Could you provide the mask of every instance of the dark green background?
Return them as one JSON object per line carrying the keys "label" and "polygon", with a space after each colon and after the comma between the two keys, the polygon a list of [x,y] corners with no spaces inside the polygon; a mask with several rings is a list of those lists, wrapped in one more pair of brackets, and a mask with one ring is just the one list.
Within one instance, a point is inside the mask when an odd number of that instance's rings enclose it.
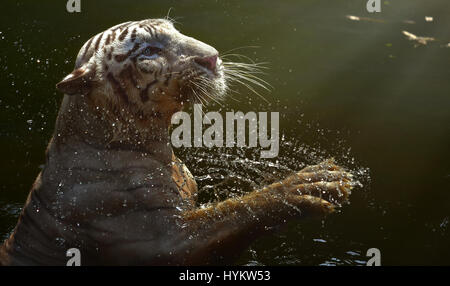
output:
{"label": "dark green background", "polygon": [[[146,18],[164,17],[172,6],[171,15],[180,23],[175,26],[184,33],[212,45],[222,52],[239,47],[256,45],[260,48],[245,48],[235,51],[259,61],[269,62],[269,69],[264,77],[273,87],[273,92],[263,94],[271,104],[267,104],[244,88],[236,87],[237,93],[225,101],[222,110],[279,111],[283,136],[279,158],[260,162],[258,150],[176,150],[199,179],[202,200],[206,201],[249,190],[270,180],[268,175],[281,176],[283,170],[295,170],[333,155],[343,165],[357,173],[364,186],[354,191],[350,205],[342,207],[342,212],[321,221],[293,222],[278,232],[258,240],[241,257],[238,264],[351,265],[365,264],[367,248],[375,247],[381,250],[383,264],[416,265],[450,264],[449,229],[450,209],[450,48],[445,47],[450,41],[450,2],[446,0],[408,0],[384,1],[381,13],[375,15],[365,12],[366,1],[359,0],[257,1],[92,1],[82,0],[82,13],[68,14],[65,9],[66,1],[20,1],[2,0],[0,23],[0,157],[2,163],[0,177],[0,238],[6,238],[13,228],[31,185],[44,161],[44,150],[52,133],[56,115],[62,96],[53,86],[73,68],[76,54],[84,42],[96,33],[121,22]],[[402,29],[418,35],[435,37],[438,41],[418,47],[401,34]],[[380,19],[384,22],[347,20],[346,14]],[[424,16],[434,16],[434,22],[426,22]],[[219,106],[211,105],[208,110],[218,110]],[[205,177],[206,173],[215,175],[211,178]],[[405,19],[416,23],[406,24]]]}

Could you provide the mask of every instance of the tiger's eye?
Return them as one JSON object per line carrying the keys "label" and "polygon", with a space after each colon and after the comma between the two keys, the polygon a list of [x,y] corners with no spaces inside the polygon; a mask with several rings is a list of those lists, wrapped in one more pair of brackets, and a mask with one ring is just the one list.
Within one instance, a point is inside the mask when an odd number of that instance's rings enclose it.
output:
{"label": "tiger's eye", "polygon": [[145,48],[142,54],[145,55],[149,56],[157,54],[161,52],[162,50],[161,48],[149,46],[150,47]]}

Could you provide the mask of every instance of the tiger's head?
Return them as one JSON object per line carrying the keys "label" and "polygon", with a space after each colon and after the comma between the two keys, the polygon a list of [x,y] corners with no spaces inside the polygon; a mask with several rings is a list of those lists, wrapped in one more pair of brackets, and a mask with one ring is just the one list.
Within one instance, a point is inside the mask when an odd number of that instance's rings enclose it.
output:
{"label": "tiger's head", "polygon": [[57,84],[57,89],[68,95],[81,95],[97,107],[106,107],[116,113],[126,113],[126,117],[133,116],[138,120],[159,117],[169,121],[172,114],[182,109],[184,104],[207,98],[215,99],[222,97],[227,88],[224,72],[224,67],[216,49],[191,37],[185,36],[175,29],[171,21],[164,19],[150,19],[146,20],[122,23],[98,34],[85,43],[78,54],[74,71]]}

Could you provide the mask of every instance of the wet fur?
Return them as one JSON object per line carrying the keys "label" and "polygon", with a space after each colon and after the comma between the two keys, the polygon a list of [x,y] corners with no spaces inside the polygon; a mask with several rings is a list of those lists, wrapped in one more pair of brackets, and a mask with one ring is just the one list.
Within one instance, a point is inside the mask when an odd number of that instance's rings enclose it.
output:
{"label": "wet fur", "polygon": [[[58,88],[66,93],[61,106],[52,139],[47,149],[45,167],[35,181],[13,234],[0,248],[0,265],[66,265],[66,250],[75,247],[81,250],[82,265],[195,265],[231,263],[256,238],[267,232],[267,227],[279,225],[293,219],[327,214],[347,199],[352,185],[352,176],[330,161],[308,167],[284,180],[243,196],[198,208],[196,201],[197,186],[189,171],[174,155],[169,141],[168,130],[171,115],[188,103],[194,101],[196,76],[205,72],[193,63],[192,57],[209,55],[217,52],[214,48],[178,33],[168,20],[146,20],[137,22],[128,22],[114,27],[90,39],[80,50],[74,72],[59,84]],[[157,39],[166,44],[163,56],[158,60],[139,66],[140,46]],[[224,76],[202,78],[210,81],[210,95],[219,96],[226,91]]]}

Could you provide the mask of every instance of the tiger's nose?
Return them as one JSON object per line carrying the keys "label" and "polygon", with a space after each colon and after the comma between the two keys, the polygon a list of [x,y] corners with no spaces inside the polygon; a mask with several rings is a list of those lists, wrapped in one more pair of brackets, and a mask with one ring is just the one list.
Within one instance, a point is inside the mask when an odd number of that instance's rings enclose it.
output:
{"label": "tiger's nose", "polygon": [[218,56],[216,53],[216,55],[205,57],[196,57],[194,60],[195,62],[201,66],[202,66],[214,73],[216,72],[216,69]]}

